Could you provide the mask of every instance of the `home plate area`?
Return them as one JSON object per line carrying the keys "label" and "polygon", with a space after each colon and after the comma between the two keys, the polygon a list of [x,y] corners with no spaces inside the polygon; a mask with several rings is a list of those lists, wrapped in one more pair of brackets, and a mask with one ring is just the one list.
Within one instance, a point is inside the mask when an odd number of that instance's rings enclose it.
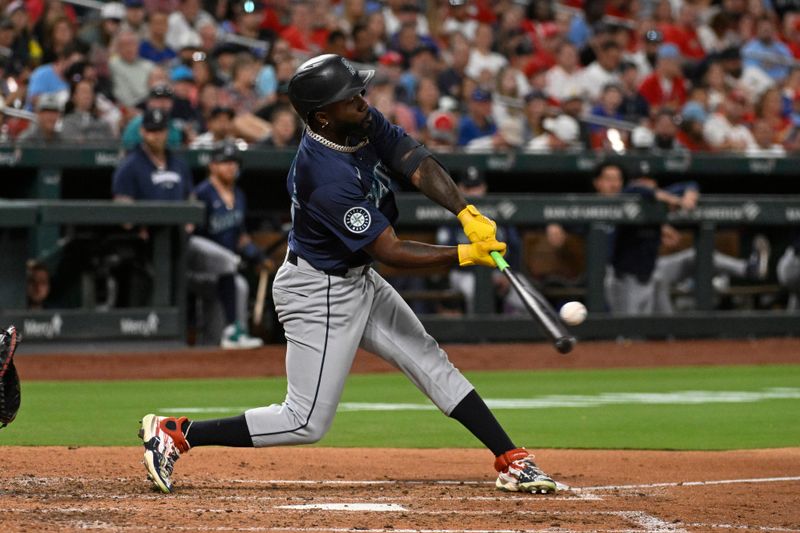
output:
{"label": "home plate area", "polygon": [[0,527],[4,531],[32,530],[195,531],[331,532],[346,531],[373,532],[487,533],[542,531],[800,531],[800,449],[717,452],[680,452],[541,450],[538,460],[543,468],[571,488],[550,496],[496,492],[490,465],[484,450],[437,450],[286,448],[253,450],[206,448],[194,449],[176,464],[174,494],[164,495],[154,491],[144,477],[140,448],[37,448],[0,448],[7,462],[0,477]]}

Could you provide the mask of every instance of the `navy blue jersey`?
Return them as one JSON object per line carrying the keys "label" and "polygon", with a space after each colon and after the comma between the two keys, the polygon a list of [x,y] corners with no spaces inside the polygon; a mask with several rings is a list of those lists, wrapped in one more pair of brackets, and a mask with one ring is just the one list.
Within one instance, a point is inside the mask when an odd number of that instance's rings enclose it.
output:
{"label": "navy blue jersey", "polygon": [[189,167],[182,158],[168,151],[166,169],[158,169],[139,144],[120,164],[113,175],[112,191],[114,195],[122,195],[130,197],[136,200],[153,200],[176,201],[186,200],[189,196],[192,186],[192,179]]}
{"label": "navy blue jersey", "polygon": [[328,271],[354,267],[370,263],[372,258],[362,249],[377,238],[397,218],[398,213],[387,170],[382,161],[389,161],[394,146],[406,135],[402,129],[389,123],[380,112],[370,106],[372,120],[368,137],[370,143],[353,153],[340,152],[325,146],[305,133],[289,171],[287,186],[292,202],[292,216],[293,226],[289,236],[289,247],[318,270]]}
{"label": "navy blue jersey", "polygon": [[243,192],[237,186],[234,190],[234,204],[232,208],[228,208],[211,181],[207,179],[201,183],[195,188],[194,192],[197,199],[206,205],[206,222],[195,229],[195,234],[205,237],[217,243],[234,252],[238,250],[240,237],[244,231],[244,223],[246,208],[246,200]]}

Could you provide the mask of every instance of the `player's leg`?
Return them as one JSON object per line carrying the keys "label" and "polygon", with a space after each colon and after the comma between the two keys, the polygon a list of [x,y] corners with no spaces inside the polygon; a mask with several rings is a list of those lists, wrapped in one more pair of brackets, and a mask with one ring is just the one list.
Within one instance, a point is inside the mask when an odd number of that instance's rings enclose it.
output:
{"label": "player's leg", "polygon": [[273,286],[273,295],[277,313],[284,327],[287,340],[286,364],[288,385],[284,403],[249,410],[242,415],[222,419],[191,421],[185,418],[170,418],[147,415],[143,420],[142,437],[145,443],[145,461],[151,480],[165,492],[170,492],[172,468],[179,455],[192,447],[210,445],[259,447],[310,443],[319,440],[328,430],[334,417],[344,384],[370,312],[374,289],[364,276],[341,278],[326,275],[310,268],[284,264],[278,271]]}
{"label": "player's leg", "polygon": [[538,469],[527,451],[516,447],[472,385],[450,361],[433,337],[428,334],[415,314],[395,290],[373,270],[370,274],[371,283],[375,285],[375,296],[361,343],[362,347],[389,362],[402,371],[445,414],[459,421],[488,448],[493,452],[496,458],[495,466],[500,472],[498,487],[508,490],[542,491],[549,492],[556,491],[555,483]]}

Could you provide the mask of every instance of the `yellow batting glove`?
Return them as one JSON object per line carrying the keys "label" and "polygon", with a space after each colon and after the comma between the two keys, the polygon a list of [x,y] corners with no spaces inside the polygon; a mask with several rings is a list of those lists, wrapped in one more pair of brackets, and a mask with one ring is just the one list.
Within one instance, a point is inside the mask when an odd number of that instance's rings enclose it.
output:
{"label": "yellow batting glove", "polygon": [[469,244],[464,244],[458,245],[459,266],[470,266],[479,265],[492,267],[497,266],[490,254],[491,252],[496,251],[505,256],[507,246],[505,242],[500,242],[494,239],[480,241]]}
{"label": "yellow batting glove", "polygon": [[475,206],[470,204],[465,207],[457,216],[463,227],[464,233],[470,240],[473,243],[480,241],[496,239],[496,223],[479,212]]}

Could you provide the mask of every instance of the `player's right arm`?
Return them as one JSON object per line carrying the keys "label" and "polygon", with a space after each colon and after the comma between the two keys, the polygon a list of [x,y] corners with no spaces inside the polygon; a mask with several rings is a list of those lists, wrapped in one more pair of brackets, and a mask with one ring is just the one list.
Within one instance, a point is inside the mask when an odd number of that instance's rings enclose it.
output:
{"label": "player's right arm", "polygon": [[393,228],[389,226],[372,242],[363,248],[374,258],[387,265],[395,267],[416,268],[434,266],[446,266],[457,263],[461,266],[483,265],[492,267],[496,264],[489,254],[493,251],[505,254],[506,244],[493,239],[469,244],[463,244],[456,246],[441,246],[407,240],[402,240],[397,237]]}

